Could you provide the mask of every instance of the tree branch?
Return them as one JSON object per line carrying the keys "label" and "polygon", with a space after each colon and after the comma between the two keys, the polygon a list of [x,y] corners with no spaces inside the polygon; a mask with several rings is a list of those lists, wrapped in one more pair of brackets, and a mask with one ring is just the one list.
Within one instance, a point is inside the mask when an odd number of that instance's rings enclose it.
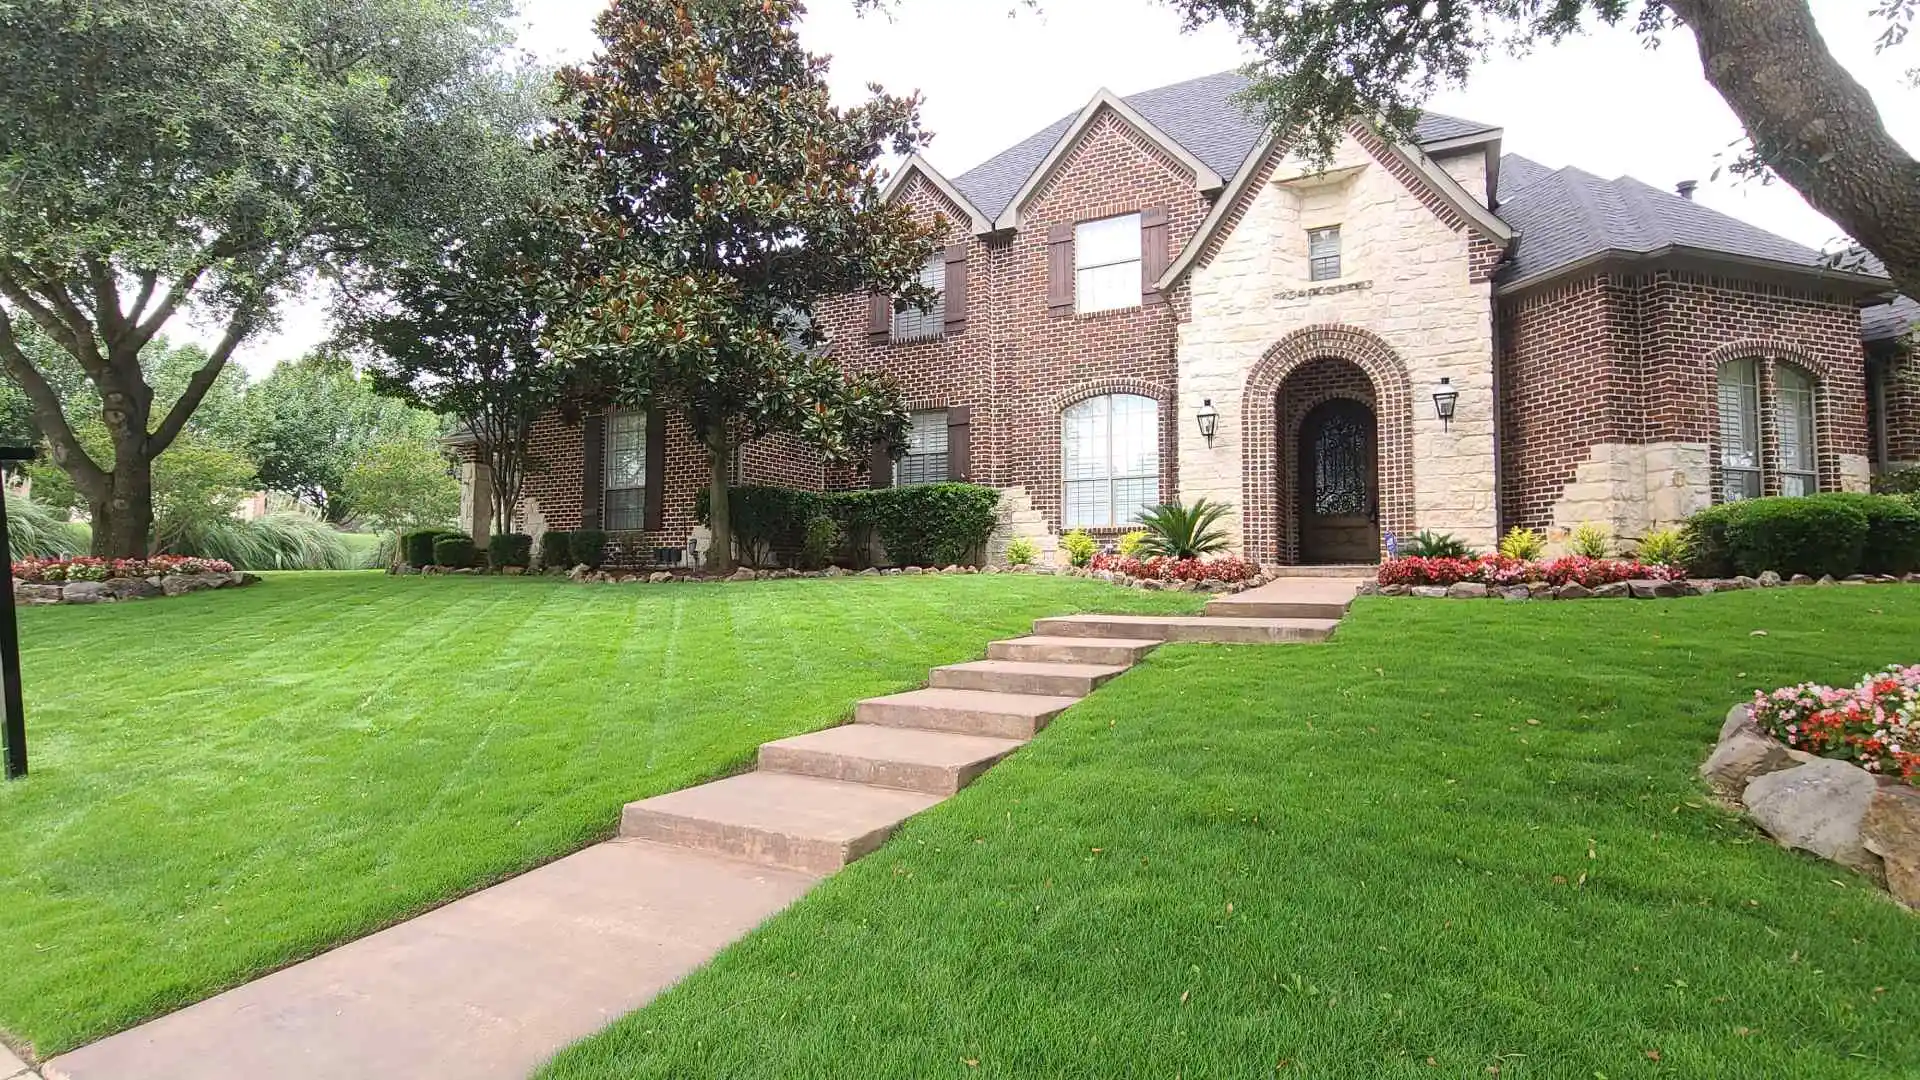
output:
{"label": "tree branch", "polygon": [[118,287],[111,267],[101,262],[97,257],[89,255],[84,260],[88,273],[96,322],[109,348],[118,343],[126,328]]}
{"label": "tree branch", "polygon": [[82,320],[78,330],[29,291],[28,283],[34,276],[30,268],[10,257],[0,256],[0,294],[26,312],[44,332],[73,356],[90,375],[105,371],[106,363],[100,355],[90,327]]}
{"label": "tree branch", "polygon": [[200,279],[211,266],[203,262],[186,272],[172,284],[152,314],[134,328],[131,339],[137,348],[144,348],[160,331],[190,295]]}
{"label": "tree branch", "polygon": [[57,394],[20,348],[5,312],[0,312],[0,363],[26,394],[32,407],[34,420],[52,447],[55,462],[69,473],[78,489],[91,500],[102,501],[106,498],[107,476],[81,446],[67,419]]}
{"label": "tree branch", "polygon": [[133,305],[126,314],[126,322],[138,325],[157,287],[158,273],[151,269],[140,271],[139,278],[141,287]]}
{"label": "tree branch", "polygon": [[221,340],[213,351],[207,363],[194,373],[181,395],[158,427],[146,440],[148,458],[156,457],[168,448],[184,427],[226,365],[232,353],[252,329],[257,320],[256,308],[249,304],[243,306],[233,315]]}

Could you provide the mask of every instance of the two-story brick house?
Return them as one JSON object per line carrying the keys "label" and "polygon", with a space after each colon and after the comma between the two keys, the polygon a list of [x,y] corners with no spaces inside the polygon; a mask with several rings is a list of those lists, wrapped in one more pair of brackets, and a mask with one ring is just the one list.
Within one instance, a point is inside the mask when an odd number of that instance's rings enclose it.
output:
{"label": "two-story brick house", "polygon": [[[897,170],[886,195],[946,221],[945,245],[925,272],[944,297],[935,313],[897,312],[885,297],[835,297],[820,307],[834,351],[848,369],[891,372],[909,395],[915,433],[902,458],[860,470],[825,470],[790,443],[747,448],[741,478],[827,487],[959,477],[1005,489],[1010,527],[1050,544],[1067,528],[1115,535],[1152,503],[1203,498],[1230,504],[1237,547],[1261,562],[1368,562],[1394,537],[1434,528],[1486,547],[1513,524],[1550,529],[1599,520],[1629,538],[1722,498],[1867,487],[1872,469],[1920,462],[1920,387],[1895,341],[1916,314],[1879,273],[1829,269],[1818,254],[1670,192],[1502,154],[1498,127],[1429,114],[1406,145],[1356,127],[1325,168],[1298,161],[1235,106],[1240,76],[1225,73],[1121,99],[1101,91],[1083,109],[956,178],[916,156]],[[647,508],[606,524],[639,528],[632,547],[683,545],[705,466],[671,416],[542,424],[548,470],[528,485],[528,522],[568,528],[618,506]]]}

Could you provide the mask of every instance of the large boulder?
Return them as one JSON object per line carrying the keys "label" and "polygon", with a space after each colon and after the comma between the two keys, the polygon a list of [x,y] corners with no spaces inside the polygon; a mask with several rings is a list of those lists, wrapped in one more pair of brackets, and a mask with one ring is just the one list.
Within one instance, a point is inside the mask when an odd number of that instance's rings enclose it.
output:
{"label": "large boulder", "polygon": [[164,590],[147,579],[134,578],[130,579],[115,579],[104,583],[109,594],[116,600],[135,599],[142,599],[161,596]]}
{"label": "large boulder", "polygon": [[63,586],[56,583],[16,583],[14,587],[15,602],[25,604],[49,604],[62,602]]}
{"label": "large boulder", "polygon": [[1775,740],[1750,730],[1737,729],[1719,743],[1700,769],[1701,775],[1718,790],[1727,795],[1738,796],[1745,790],[1749,782],[1759,777],[1797,766],[1785,747]]}
{"label": "large boulder", "polygon": [[1920,909],[1920,789],[1907,784],[1881,784],[1873,794],[1862,827],[1863,847],[1883,859],[1889,889],[1895,898],[1909,907]]}
{"label": "large boulder", "polygon": [[78,581],[65,584],[62,589],[62,601],[69,604],[96,603],[110,601],[114,599],[105,582]]}
{"label": "large boulder", "polygon": [[1735,732],[1744,730],[1757,734],[1761,734],[1761,729],[1753,719],[1751,706],[1743,703],[1734,705],[1728,712],[1718,736],[1718,741],[1723,742],[1730,738]]}
{"label": "large boulder", "polygon": [[1784,847],[1804,850],[1852,868],[1876,875],[1881,871],[1880,858],[1864,847],[1862,830],[1866,813],[1879,784],[1872,775],[1849,763],[1830,759],[1815,759],[1795,767],[1758,776],[1747,785],[1742,799],[1754,821]]}

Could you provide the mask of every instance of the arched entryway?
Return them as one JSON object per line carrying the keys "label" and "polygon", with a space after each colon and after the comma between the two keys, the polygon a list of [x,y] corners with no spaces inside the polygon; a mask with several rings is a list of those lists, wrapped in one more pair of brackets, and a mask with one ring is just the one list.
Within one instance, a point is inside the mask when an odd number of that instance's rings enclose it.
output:
{"label": "arched entryway", "polygon": [[1405,535],[1412,521],[1411,414],[1408,378],[1399,357],[1376,336],[1355,326],[1314,326],[1292,333],[1270,349],[1249,375],[1244,416],[1243,518],[1248,555],[1263,563],[1302,564],[1373,563],[1380,558],[1385,534]]}

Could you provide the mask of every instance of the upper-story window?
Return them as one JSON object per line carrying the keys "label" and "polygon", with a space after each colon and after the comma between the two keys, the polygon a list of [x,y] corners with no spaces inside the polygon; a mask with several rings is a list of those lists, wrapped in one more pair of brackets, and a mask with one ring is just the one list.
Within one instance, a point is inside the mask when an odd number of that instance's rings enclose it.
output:
{"label": "upper-story window", "polygon": [[1140,214],[1136,213],[1078,224],[1074,231],[1075,291],[1076,310],[1083,314],[1137,307],[1142,303],[1142,271],[1143,251]]}
{"label": "upper-story window", "polygon": [[631,531],[645,528],[645,505],[647,413],[638,409],[621,409],[608,413],[605,430],[605,490],[603,506],[604,528],[608,531]]}
{"label": "upper-story window", "polygon": [[921,284],[934,291],[936,299],[931,309],[925,313],[910,305],[895,311],[892,318],[891,340],[896,343],[903,343],[933,340],[943,336],[946,319],[945,302],[946,272],[946,258],[944,254],[935,254],[922,269],[919,279]]}
{"label": "upper-story window", "polygon": [[1309,230],[1308,235],[1310,281],[1337,280],[1341,275],[1341,244],[1340,229],[1338,224]]}
{"label": "upper-story window", "polygon": [[1118,394],[1089,398],[1063,412],[1062,467],[1064,518],[1066,528],[1096,528],[1125,526],[1136,521],[1159,500],[1159,431],[1158,402],[1141,395]]}
{"label": "upper-story window", "polygon": [[949,419],[947,410],[916,411],[910,414],[908,439],[904,455],[898,459],[895,468],[895,482],[898,486],[946,481],[949,477]]}

